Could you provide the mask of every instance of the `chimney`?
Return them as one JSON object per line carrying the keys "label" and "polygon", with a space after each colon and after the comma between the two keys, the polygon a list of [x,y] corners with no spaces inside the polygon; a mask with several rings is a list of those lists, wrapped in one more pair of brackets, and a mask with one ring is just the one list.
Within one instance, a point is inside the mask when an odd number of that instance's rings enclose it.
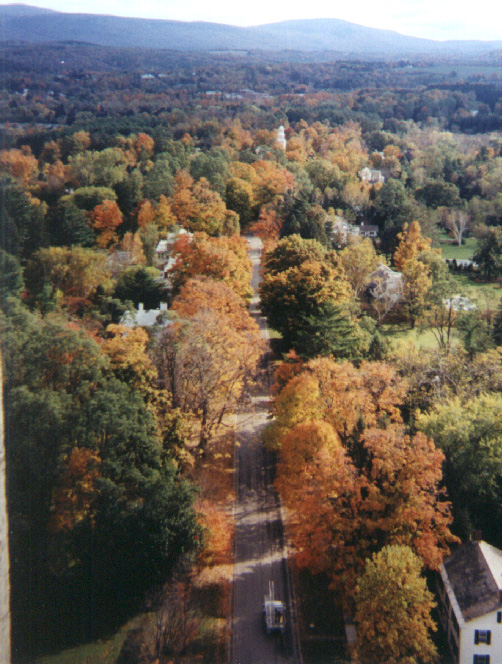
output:
{"label": "chimney", "polygon": [[138,312],[143,312],[144,310],[144,305],[143,303],[139,303],[138,306]]}
{"label": "chimney", "polygon": [[160,310],[163,311],[167,311],[167,303],[161,302],[160,305]]}

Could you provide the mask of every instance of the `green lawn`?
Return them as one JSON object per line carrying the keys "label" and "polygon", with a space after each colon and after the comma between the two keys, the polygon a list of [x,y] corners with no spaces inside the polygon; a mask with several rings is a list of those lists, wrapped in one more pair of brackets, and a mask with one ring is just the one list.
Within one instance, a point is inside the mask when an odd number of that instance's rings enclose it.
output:
{"label": "green lawn", "polygon": [[[439,345],[431,329],[423,329],[419,326],[413,329],[409,327],[384,325],[380,331],[392,344],[396,350],[398,346],[414,341],[415,347],[425,349],[435,348]],[[453,332],[453,339],[457,338],[454,330]]]}
{"label": "green lawn", "polygon": [[502,298],[502,288],[496,283],[485,283],[472,280],[466,275],[453,275],[459,285],[459,293],[469,298],[477,305],[479,310],[484,311],[488,308],[494,312],[500,305]]}
{"label": "green lawn", "polygon": [[477,246],[477,242],[475,238],[471,237],[467,238],[462,246],[459,246],[455,244],[450,244],[446,235],[441,237],[439,247],[442,251],[443,258],[448,259],[472,259]]}
{"label": "green lawn", "polygon": [[[472,302],[476,304],[480,312],[488,311],[494,314],[502,303],[502,288],[496,283],[486,283],[473,281],[466,275],[452,275],[458,284],[457,294],[468,297]],[[433,348],[437,347],[437,341],[431,329],[424,328],[419,325],[411,330],[409,326],[401,325],[383,325],[380,331],[392,343],[395,348],[410,341],[414,342],[417,348]],[[454,328],[452,335],[452,341],[458,340],[458,336]]]}

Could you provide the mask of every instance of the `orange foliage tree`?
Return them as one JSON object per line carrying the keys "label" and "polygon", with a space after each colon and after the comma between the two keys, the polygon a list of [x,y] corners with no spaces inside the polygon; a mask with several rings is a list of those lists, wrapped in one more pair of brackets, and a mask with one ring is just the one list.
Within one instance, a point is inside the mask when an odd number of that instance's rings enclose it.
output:
{"label": "orange foliage tree", "polygon": [[257,331],[257,325],[242,300],[230,286],[222,282],[202,276],[189,279],[182,287],[179,293],[173,302],[172,309],[177,312],[182,319],[190,318],[200,311],[206,309],[211,309],[227,317],[235,329],[240,332]]}
{"label": "orange foliage tree", "polygon": [[155,217],[155,210],[153,205],[150,200],[146,199],[140,202],[136,210],[136,216],[138,227],[143,230],[145,227],[153,222]]}
{"label": "orange foliage tree", "polygon": [[101,204],[97,205],[89,214],[91,226],[97,231],[98,235],[96,241],[97,246],[101,248],[107,247],[111,244],[118,241],[118,236],[116,232],[117,227],[123,222],[123,216],[116,202],[108,200],[104,200]]}
{"label": "orange foliage tree", "polygon": [[187,171],[178,171],[175,180],[175,189],[170,201],[173,214],[182,226],[193,232],[204,232],[215,237],[223,232],[227,214],[226,205],[217,192],[213,191],[205,178],[200,178],[196,183]]}
{"label": "orange foliage tree", "polygon": [[74,447],[64,460],[60,482],[54,492],[52,506],[54,510],[48,527],[54,532],[70,531],[81,521],[88,518],[93,524],[95,516],[94,504],[98,495],[95,485],[95,481],[99,476],[99,468],[101,461],[98,451],[87,448]]}
{"label": "orange foliage tree", "polygon": [[[312,418],[311,404],[315,410],[316,416],[330,423],[333,427],[346,447],[350,447],[362,427],[372,427],[389,423],[402,423],[399,407],[403,402],[406,392],[406,386],[393,367],[381,362],[363,362],[357,370],[351,362],[337,362],[330,358],[316,358],[301,366],[301,372],[292,378],[276,396],[273,407],[275,420],[269,427],[286,433],[291,427],[291,423],[295,424]],[[279,448],[281,444],[280,434],[273,434]]]}
{"label": "orange foliage tree", "polygon": [[451,522],[450,508],[441,488],[443,454],[426,435],[418,434],[412,438],[404,432],[399,408],[405,397],[406,387],[393,368],[383,363],[363,362],[358,370],[349,362],[338,363],[328,358],[318,358],[302,365],[293,362],[294,375],[276,396],[274,406],[275,419],[264,437],[281,451],[276,485],[291,513],[291,531],[300,564],[316,572],[327,572],[332,576],[333,584],[343,587],[349,599],[354,589],[355,581],[369,555],[390,543],[408,545],[419,555],[428,567],[436,569],[453,539],[448,527]]}
{"label": "orange foliage tree", "polygon": [[203,233],[196,233],[192,239],[181,234],[176,241],[173,250],[175,263],[170,270],[173,292],[176,295],[187,280],[197,276],[205,276],[218,281],[222,281],[228,285],[246,302],[252,295],[250,284],[252,269],[250,260],[247,254],[247,243],[245,239],[237,236],[213,238]]}
{"label": "orange foliage tree", "polygon": [[21,149],[4,150],[0,151],[0,171],[7,172],[18,180],[25,189],[31,184],[34,184],[38,171],[38,164],[37,159],[33,156],[29,147],[25,146]]}
{"label": "orange foliage tree", "polygon": [[[361,573],[368,556],[389,544],[409,545],[429,568],[437,569],[451,542],[455,541],[448,528],[451,522],[450,504],[445,501],[440,485],[443,455],[425,435],[406,436],[398,426],[381,429],[369,429],[359,436],[357,453],[349,454],[342,445],[336,445],[334,435],[313,435],[313,424],[306,422],[293,429],[284,440],[285,448],[281,455],[276,484],[291,514],[291,531],[299,565],[316,572],[330,573],[333,586],[343,590],[348,600],[353,594],[357,576]],[[295,455],[302,459],[302,463],[294,463]],[[300,454],[292,449],[299,448]]]}
{"label": "orange foliage tree", "polygon": [[273,206],[262,206],[258,219],[255,223],[250,226],[249,231],[259,237],[262,241],[264,245],[264,250],[265,254],[269,253],[276,247],[280,237],[283,221]]}
{"label": "orange foliage tree", "polygon": [[420,224],[415,220],[409,225],[405,224],[402,231],[397,236],[399,240],[399,244],[393,256],[393,261],[396,268],[401,271],[405,270],[407,264],[411,261],[417,258],[422,251],[430,250],[431,246],[431,240],[422,236]]}
{"label": "orange foliage tree", "polygon": [[256,174],[255,189],[255,199],[260,207],[269,203],[276,203],[282,199],[286,193],[293,191],[295,184],[295,180],[293,174],[285,168],[271,161],[260,160],[251,165]]}

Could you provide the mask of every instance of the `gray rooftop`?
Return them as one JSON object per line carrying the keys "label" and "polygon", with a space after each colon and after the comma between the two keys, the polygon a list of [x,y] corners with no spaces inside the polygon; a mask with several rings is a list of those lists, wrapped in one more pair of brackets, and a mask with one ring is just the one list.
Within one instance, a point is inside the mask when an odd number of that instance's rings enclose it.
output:
{"label": "gray rooftop", "polygon": [[443,561],[443,564],[456,599],[465,621],[480,617],[502,607],[501,598],[502,576],[502,552],[484,542],[472,541],[461,546],[453,553]]}

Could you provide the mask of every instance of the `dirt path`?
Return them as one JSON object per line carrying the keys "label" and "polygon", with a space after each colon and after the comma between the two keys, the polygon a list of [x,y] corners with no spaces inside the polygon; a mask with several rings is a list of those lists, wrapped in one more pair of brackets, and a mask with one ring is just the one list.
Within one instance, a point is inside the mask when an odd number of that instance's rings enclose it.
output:
{"label": "dirt path", "polygon": [[[292,593],[286,559],[280,503],[273,487],[274,462],[272,457],[263,449],[260,439],[261,432],[267,421],[270,400],[269,387],[266,382],[252,395],[250,404],[241,410],[237,417],[238,423],[236,451],[236,516],[233,633],[231,664],[288,664],[301,662]],[[287,604],[287,629],[283,638],[278,634],[266,635],[263,626],[263,600],[270,580],[274,581],[276,598]],[[259,324],[263,337],[268,340],[266,320],[261,316],[256,292],[259,282],[261,242],[258,238],[249,237],[250,255],[253,262],[253,275],[252,284],[256,296],[251,303],[251,312]]]}

